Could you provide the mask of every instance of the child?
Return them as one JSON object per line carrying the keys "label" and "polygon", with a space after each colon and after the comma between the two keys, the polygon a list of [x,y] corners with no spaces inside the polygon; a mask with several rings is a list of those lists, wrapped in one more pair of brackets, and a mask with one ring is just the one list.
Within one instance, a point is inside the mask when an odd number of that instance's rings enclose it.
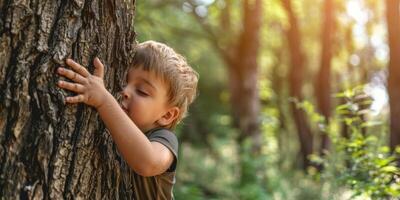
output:
{"label": "child", "polygon": [[77,93],[76,97],[66,97],[66,103],[78,103],[82,102],[95,108],[104,122],[123,157],[135,173],[134,186],[136,199],[173,199],[172,188],[175,182],[175,171],[177,163],[178,142],[176,136],[171,132],[185,115],[188,107],[195,99],[198,79],[198,75],[186,62],[184,58],[166,45],[151,40],[138,45],[133,64],[127,75],[127,83],[122,92],[122,101],[120,105],[106,89],[103,82],[104,72],[104,67],[98,58],[94,59],[95,70],[93,76],[86,69],[71,59],[67,59],[66,63],[74,70],[58,67],[58,73],[72,80],[74,82],[59,81],[57,86]]}

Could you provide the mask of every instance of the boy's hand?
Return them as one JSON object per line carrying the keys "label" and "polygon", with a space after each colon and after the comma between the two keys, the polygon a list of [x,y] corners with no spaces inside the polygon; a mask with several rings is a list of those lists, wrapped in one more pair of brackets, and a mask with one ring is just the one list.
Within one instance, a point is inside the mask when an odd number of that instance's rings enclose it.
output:
{"label": "boy's hand", "polygon": [[104,86],[103,78],[104,76],[104,66],[97,57],[94,60],[95,71],[93,75],[88,72],[86,68],[75,62],[71,59],[67,59],[66,62],[73,70],[68,69],[60,67],[56,70],[59,74],[64,76],[73,81],[73,82],[62,81],[58,81],[58,86],[64,89],[69,90],[78,94],[78,95],[70,97],[66,97],[66,103],[77,103],[82,102],[86,104],[94,107],[97,109],[102,106],[105,101],[107,97],[108,92]]}

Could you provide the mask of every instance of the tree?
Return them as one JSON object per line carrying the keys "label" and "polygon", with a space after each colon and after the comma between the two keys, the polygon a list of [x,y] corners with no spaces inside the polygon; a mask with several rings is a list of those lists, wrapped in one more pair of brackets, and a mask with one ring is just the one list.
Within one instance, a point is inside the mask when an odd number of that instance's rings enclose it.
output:
{"label": "tree", "polygon": [[390,57],[388,69],[389,73],[388,80],[388,87],[390,110],[390,146],[393,151],[397,145],[400,145],[400,124],[398,122],[400,115],[400,87],[399,89],[400,81],[400,38],[398,37],[400,34],[400,0],[387,0],[386,3],[387,20],[388,36],[388,40],[390,51]]}
{"label": "tree", "polygon": [[[321,53],[320,67],[316,78],[315,85],[315,91],[317,102],[318,109],[326,119],[329,120],[331,113],[331,66],[332,50],[334,27],[334,10],[335,8],[333,0],[325,0],[323,4],[324,15],[324,19],[321,24],[322,28],[321,35],[322,48]],[[320,152],[322,154],[325,149],[326,151],[329,147],[329,142],[327,133],[322,133]]]}
{"label": "tree", "polygon": [[233,115],[234,116],[235,126],[239,128],[240,132],[239,141],[239,145],[245,138],[251,138],[253,145],[253,151],[258,152],[261,147],[261,136],[259,128],[260,121],[258,116],[260,113],[260,106],[258,90],[258,64],[257,60],[260,40],[260,31],[262,11],[261,0],[252,1],[243,1],[243,29],[234,44],[231,44],[233,49],[230,49],[233,54],[226,62],[228,67],[229,77],[229,82]]}
{"label": "tree", "polygon": [[[282,0],[283,5],[287,13],[288,18],[290,26],[286,32],[286,36],[288,40],[289,49],[291,66],[289,72],[289,92],[290,96],[295,98],[299,101],[303,100],[302,88],[303,84],[303,80],[305,68],[305,61],[303,53],[301,49],[301,37],[297,19],[294,12],[292,8],[291,0]],[[303,167],[306,168],[311,164],[308,158],[308,156],[312,154],[313,150],[313,139],[311,129],[308,123],[309,123],[303,110],[296,107],[296,102],[291,102],[291,108],[297,130],[298,135],[300,143],[300,150],[302,155],[303,163]]]}
{"label": "tree", "polygon": [[0,1],[0,86],[1,90],[0,99],[0,196],[8,198],[51,199],[73,198],[96,199],[134,199],[132,172],[119,155],[110,136],[93,108],[81,105],[64,105],[63,101],[64,97],[73,95],[56,87],[55,83],[59,77],[55,75],[55,69],[64,64],[64,60],[69,57],[75,59],[93,71],[92,59],[97,56],[107,65],[105,83],[108,90],[114,94],[120,90],[124,74],[133,57],[136,36],[133,29],[133,20],[135,9],[134,0],[126,1]]}
{"label": "tree", "polygon": [[[199,15],[195,15],[196,18],[208,34],[211,42],[221,56],[224,62],[228,72],[230,99],[234,127],[239,130],[239,135],[236,140],[239,146],[240,157],[240,184],[243,185],[257,180],[256,174],[259,166],[254,166],[245,162],[247,156],[256,159],[259,155],[261,150],[262,140],[259,117],[260,113],[260,104],[258,86],[258,55],[260,44],[260,33],[262,18],[262,0],[247,0],[241,1],[241,10],[242,12],[241,23],[242,28],[238,30],[234,30],[232,26],[232,1],[228,0],[224,1],[225,5],[220,14],[220,25],[219,29],[210,27]],[[215,33],[222,33],[227,32],[229,33],[237,31],[238,34],[230,34],[237,37],[218,38]],[[244,146],[246,141],[250,141],[251,145],[251,151],[247,152]]]}
{"label": "tree", "polygon": [[[232,10],[232,0],[225,0],[224,6],[219,15],[219,27],[213,27],[203,18],[195,12],[192,12],[199,23],[207,34],[207,38],[221,56],[227,68],[229,80],[229,88],[234,126],[239,129],[239,135],[238,140],[239,144],[249,138],[252,142],[252,148],[255,153],[261,149],[261,134],[259,129],[260,119],[259,121],[260,107],[258,88],[258,61],[257,61],[260,43],[260,33],[262,18],[262,0],[247,0],[241,1],[241,13],[242,15],[240,24],[242,28],[238,30],[233,27]],[[221,34],[227,35],[227,37],[217,37]],[[191,2],[192,6],[196,7],[195,2]]]}

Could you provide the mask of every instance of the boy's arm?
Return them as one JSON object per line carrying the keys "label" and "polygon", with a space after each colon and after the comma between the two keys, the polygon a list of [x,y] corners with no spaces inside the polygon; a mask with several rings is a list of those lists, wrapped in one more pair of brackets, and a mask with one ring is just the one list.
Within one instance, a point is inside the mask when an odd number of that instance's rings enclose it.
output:
{"label": "boy's arm", "polygon": [[83,67],[70,59],[67,59],[66,63],[73,68],[74,71],[63,68],[58,68],[58,73],[74,81],[74,83],[63,81],[58,82],[59,87],[78,93],[77,96],[65,98],[67,103],[78,103],[82,102],[96,108],[100,116],[109,130],[117,146],[123,157],[131,168],[137,173],[143,176],[152,176],[160,174],[166,171],[172,163],[174,159],[172,152],[162,144],[157,142],[150,142],[144,134],[125,113],[111,94],[105,89],[103,81],[104,73],[104,67],[98,58],[95,58],[94,63],[96,68],[93,76]]}
{"label": "boy's arm", "polygon": [[171,151],[161,143],[157,142],[150,142],[147,138],[122,109],[118,103],[111,94],[109,94],[106,101],[103,105],[97,109],[100,115],[110,132],[121,153],[130,166],[139,174],[143,176],[153,176],[165,172],[173,162],[174,157]]}

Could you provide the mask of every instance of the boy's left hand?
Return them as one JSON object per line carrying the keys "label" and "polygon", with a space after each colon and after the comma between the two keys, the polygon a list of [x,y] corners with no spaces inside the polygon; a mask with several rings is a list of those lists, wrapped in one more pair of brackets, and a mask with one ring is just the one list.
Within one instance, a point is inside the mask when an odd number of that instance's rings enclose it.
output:
{"label": "boy's left hand", "polygon": [[62,81],[58,81],[58,86],[64,89],[69,90],[78,94],[78,95],[70,97],[66,97],[66,103],[77,103],[82,102],[86,104],[94,107],[97,109],[102,106],[105,101],[107,97],[108,92],[105,87],[103,82],[104,72],[104,66],[97,57],[94,60],[95,71],[93,75],[88,72],[86,68],[75,62],[71,59],[67,59],[66,62],[73,70],[68,69],[60,67],[56,70],[59,74],[64,76],[73,81],[73,82]]}

